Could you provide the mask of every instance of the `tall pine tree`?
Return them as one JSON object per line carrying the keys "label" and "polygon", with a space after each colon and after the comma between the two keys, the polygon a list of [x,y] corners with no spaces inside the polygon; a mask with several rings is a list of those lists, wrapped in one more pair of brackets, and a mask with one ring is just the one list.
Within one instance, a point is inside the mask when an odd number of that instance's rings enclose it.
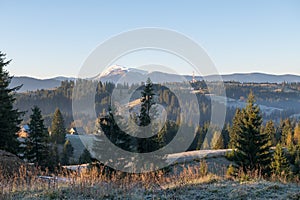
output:
{"label": "tall pine tree", "polygon": [[229,148],[234,149],[236,148],[238,133],[241,132],[242,117],[242,113],[240,108],[237,108],[233,119],[232,121],[232,125],[229,130],[229,135],[230,139],[229,144]]}
{"label": "tall pine tree", "polygon": [[10,60],[6,61],[5,55],[0,50],[0,149],[13,153],[18,153],[18,149],[19,145],[16,134],[20,129],[19,125],[22,120],[20,117],[24,114],[13,107],[13,105],[16,99],[14,93],[19,90],[21,86],[10,88],[9,87],[12,77],[9,73],[3,68],[10,64]]}
{"label": "tall pine tree", "polygon": [[246,107],[242,109],[242,118],[241,123],[239,127],[240,131],[237,132],[236,148],[235,155],[234,159],[236,163],[245,173],[249,172],[253,172],[257,170],[264,174],[268,171],[269,166],[271,157],[270,150],[270,138],[268,134],[260,132],[261,128],[262,121],[262,117],[259,106],[255,104],[255,100],[254,96],[251,91],[248,98]]}
{"label": "tall pine tree", "polygon": [[151,107],[155,104],[154,100],[153,99],[154,95],[155,95],[153,91],[153,85],[150,79],[151,78],[148,78],[144,89],[141,93],[141,106],[139,118],[139,125],[142,126],[146,126],[150,124],[151,123],[150,112]]}
{"label": "tall pine tree", "polygon": [[39,166],[45,167],[48,159],[49,159],[48,154],[49,149],[48,144],[48,138],[49,136],[47,131],[44,125],[44,121],[42,118],[41,110],[36,106],[35,105],[32,109],[32,113],[30,117],[29,130],[30,130],[29,135],[29,137],[27,141],[26,157],[28,161],[34,163]]}
{"label": "tall pine tree", "polygon": [[[148,126],[150,127],[146,129],[142,128],[151,124],[151,115],[150,110],[155,104],[154,98],[155,92],[154,94],[153,84],[150,79],[149,77],[146,82],[145,86],[142,92],[141,93],[141,106],[139,116],[138,115],[139,121],[139,126],[141,127],[140,131],[146,131],[147,135],[151,135],[153,130],[152,131],[152,126]],[[142,153],[151,152],[159,148],[161,142],[162,144],[163,142],[163,138],[162,134],[155,134],[157,135],[153,137],[144,138],[140,138],[139,137],[137,146],[138,145],[137,149],[139,153]]]}
{"label": "tall pine tree", "polygon": [[148,78],[144,87],[141,93],[141,105],[140,112],[138,116],[138,121],[139,129],[137,134],[143,134],[149,137],[143,138],[137,138],[137,148],[138,156],[134,159],[136,159],[136,168],[144,170],[154,170],[156,162],[160,162],[160,161],[164,160],[164,155],[158,155],[154,153],[146,160],[141,159],[143,153],[149,153],[159,149],[163,145],[164,141],[164,134],[168,134],[163,131],[153,134],[155,130],[154,123],[151,123],[151,118],[155,117],[156,113],[154,111],[152,114],[151,109],[155,104],[154,97],[155,93],[154,92],[153,84],[149,78]]}
{"label": "tall pine tree", "polygon": [[54,113],[53,120],[52,118],[51,131],[51,141],[58,144],[64,144],[65,141],[66,131],[64,124],[64,120],[62,115],[59,109],[57,108]]}

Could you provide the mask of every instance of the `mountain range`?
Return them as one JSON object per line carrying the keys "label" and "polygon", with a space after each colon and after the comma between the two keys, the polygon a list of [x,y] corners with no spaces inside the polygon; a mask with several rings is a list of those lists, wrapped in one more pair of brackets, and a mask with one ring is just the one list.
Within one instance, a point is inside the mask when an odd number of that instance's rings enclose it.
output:
{"label": "mountain range", "polygon": [[[100,80],[104,82],[108,81],[116,83],[139,83],[146,80],[149,77],[154,83],[171,82],[190,81],[193,79],[193,75],[183,75],[173,74],[155,71],[151,72],[133,68],[128,68],[116,65],[110,67],[105,71],[94,77],[89,79],[96,80]],[[298,82],[300,82],[300,76],[288,74],[284,75],[277,75],[261,73],[236,73],[232,74],[222,75],[223,81],[249,82],[264,83]],[[60,86],[61,81],[68,80],[75,80],[75,77],[65,77],[61,76],[48,79],[39,79],[30,77],[22,76],[15,76],[11,82],[10,87],[14,87],[23,84],[23,85],[19,92],[34,91],[40,89],[50,89]],[[202,80],[204,79],[210,81],[218,80],[217,75],[209,75],[204,77],[198,76],[194,77],[197,80]]]}

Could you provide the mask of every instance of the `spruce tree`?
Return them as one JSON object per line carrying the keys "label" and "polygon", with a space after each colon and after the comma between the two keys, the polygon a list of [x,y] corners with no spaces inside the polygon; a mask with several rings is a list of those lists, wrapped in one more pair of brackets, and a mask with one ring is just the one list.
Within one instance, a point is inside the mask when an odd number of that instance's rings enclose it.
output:
{"label": "spruce tree", "polygon": [[249,172],[253,172],[257,170],[264,174],[268,171],[268,167],[270,163],[270,138],[268,134],[260,132],[262,121],[262,117],[259,106],[255,104],[255,100],[254,96],[251,91],[248,98],[246,107],[242,109],[242,118],[241,123],[239,127],[240,131],[237,134],[237,138],[236,149],[234,159],[236,163],[245,173]]}
{"label": "spruce tree", "polygon": [[54,113],[53,120],[52,118],[51,131],[51,141],[58,144],[64,144],[65,141],[66,131],[64,124],[64,120],[62,115],[59,109],[57,108]]}
{"label": "spruce tree", "polygon": [[276,147],[272,160],[271,165],[271,169],[273,174],[277,176],[285,175],[289,175],[290,171],[290,167],[289,163],[286,158],[286,156],[285,156],[281,145],[279,144],[277,144]]}
{"label": "spruce tree", "polygon": [[30,116],[29,131],[30,129],[29,136],[27,142],[27,150],[26,156],[28,161],[36,164],[36,165],[44,167],[45,166],[48,159],[48,136],[47,130],[44,125],[44,121],[42,118],[41,110],[36,106],[35,105],[32,109],[32,113]]}
{"label": "spruce tree", "polygon": [[153,91],[153,85],[150,79],[151,78],[148,78],[144,89],[141,93],[141,106],[139,118],[139,125],[142,126],[146,126],[150,124],[151,123],[150,112],[151,107],[155,104],[153,97],[155,95]]}
{"label": "spruce tree", "polygon": [[[154,99],[153,98],[155,94],[153,89],[153,85],[150,79],[151,78],[148,78],[145,86],[141,93],[141,106],[139,116],[139,126],[142,128],[138,131],[147,131],[150,136],[152,130],[150,126],[147,130],[142,129],[144,128],[143,127],[147,126],[151,123],[150,110],[153,105],[155,105]],[[147,138],[140,138],[138,139],[137,148],[138,152],[141,153],[151,152],[157,148],[158,144],[157,138],[153,137],[149,137]]]}
{"label": "spruce tree", "polygon": [[265,128],[264,129],[264,133],[270,136],[270,138],[272,146],[276,146],[277,142],[276,137],[276,131],[274,123],[272,120],[269,120],[266,124]]}
{"label": "spruce tree", "polygon": [[135,159],[136,169],[145,170],[155,170],[155,166],[156,162],[164,161],[164,155],[158,155],[154,153],[150,155],[152,158],[148,157],[147,160],[143,160],[141,155],[144,153],[150,153],[161,148],[164,143],[164,138],[165,140],[164,134],[168,134],[162,130],[157,133],[153,134],[156,130],[155,129],[158,124],[151,123],[151,121],[156,115],[156,113],[150,111],[155,110],[154,106],[155,104],[154,97],[155,95],[153,85],[149,77],[141,93],[141,105],[140,112],[138,116],[138,121],[139,129],[137,135],[144,135],[149,136],[145,138],[139,137],[141,138],[137,138],[137,152],[139,153]]}
{"label": "spruce tree", "polygon": [[21,86],[10,88],[9,89],[9,85],[13,77],[9,75],[9,73],[3,68],[10,64],[10,60],[7,61],[4,54],[0,51],[0,149],[13,153],[18,153],[18,149],[19,145],[17,138],[17,133],[20,129],[19,125],[22,120],[20,117],[24,114],[13,107],[15,100],[15,92],[21,88]]}
{"label": "spruce tree", "polygon": [[229,148],[234,149],[236,148],[237,139],[239,131],[240,133],[241,131],[242,117],[242,113],[240,108],[237,108],[233,119],[232,121],[232,125],[229,130],[229,138],[230,136],[229,143]]}
{"label": "spruce tree", "polygon": [[[151,123],[150,110],[152,105],[154,104],[153,99],[154,94],[153,91],[153,85],[150,79],[148,78],[146,83],[142,91],[141,92],[141,96],[140,100],[141,102],[140,113],[137,115],[136,122],[139,127],[142,127],[137,130],[135,130],[135,134],[137,134],[137,136],[143,132],[143,127],[147,126]],[[135,148],[138,153],[152,152],[149,149],[149,142],[148,138],[141,138],[137,137],[135,142],[133,140],[133,144],[137,146]],[[151,129],[147,129],[147,132],[151,133]]]}

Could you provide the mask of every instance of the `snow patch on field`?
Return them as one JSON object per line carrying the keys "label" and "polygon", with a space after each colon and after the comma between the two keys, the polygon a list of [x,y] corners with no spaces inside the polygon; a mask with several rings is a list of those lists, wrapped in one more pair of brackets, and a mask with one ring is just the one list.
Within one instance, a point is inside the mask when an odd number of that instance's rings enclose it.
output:
{"label": "snow patch on field", "polygon": [[[213,101],[215,101],[219,103],[224,104],[226,103],[226,106],[230,108],[243,108],[246,106],[246,102],[238,100],[231,98],[220,96],[215,95],[211,94],[207,94],[206,96],[210,98]],[[280,108],[279,108],[262,105],[259,105],[260,108],[262,112],[263,113],[268,116],[269,116],[273,113],[277,111],[281,112],[284,110]]]}
{"label": "snow patch on field", "polygon": [[233,150],[229,149],[222,149],[218,150],[202,150],[185,152],[172,154],[167,155],[167,163],[173,164],[174,163],[184,163],[191,162],[195,160],[207,159],[209,158],[224,157],[227,152],[231,152]]}

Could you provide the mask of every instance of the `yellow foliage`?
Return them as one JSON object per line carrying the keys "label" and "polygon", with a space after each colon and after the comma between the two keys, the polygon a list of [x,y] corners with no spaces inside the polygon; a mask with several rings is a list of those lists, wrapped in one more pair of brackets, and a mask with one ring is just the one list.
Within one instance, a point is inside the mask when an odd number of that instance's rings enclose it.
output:
{"label": "yellow foliage", "polygon": [[300,121],[296,127],[295,126],[294,135],[294,141],[295,143],[300,145]]}

